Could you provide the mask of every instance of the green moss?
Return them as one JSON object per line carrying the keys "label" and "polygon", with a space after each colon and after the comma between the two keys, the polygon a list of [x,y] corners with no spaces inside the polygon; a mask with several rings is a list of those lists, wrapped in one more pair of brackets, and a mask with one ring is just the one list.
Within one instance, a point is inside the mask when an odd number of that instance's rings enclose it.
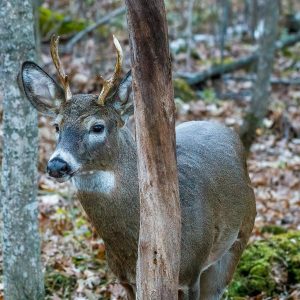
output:
{"label": "green moss", "polygon": [[201,98],[203,98],[204,102],[208,104],[210,104],[217,103],[219,99],[218,99],[214,89],[210,88],[206,88],[199,94],[201,94]]}
{"label": "green moss", "polygon": [[269,237],[269,239],[255,242],[249,245],[243,254],[233,280],[228,289],[227,296],[231,299],[236,299],[236,297],[254,296],[263,293],[267,296],[274,296],[278,295],[285,290],[287,286],[300,282],[300,232],[290,232]]}
{"label": "green moss", "polygon": [[287,229],[284,228],[284,227],[273,225],[266,225],[262,227],[261,232],[262,233],[269,233],[275,235],[286,233],[287,233]]}
{"label": "green moss", "polygon": [[250,269],[250,275],[254,277],[258,277],[260,278],[269,276],[270,270],[270,266],[267,262],[261,261],[261,262],[257,264]]}
{"label": "green moss", "polygon": [[59,35],[63,35],[72,34],[81,31],[87,27],[91,23],[83,19],[72,19],[68,17],[63,14],[55,12],[49,9],[44,7],[39,7],[39,23],[41,34],[42,36],[46,36],[54,32]]}
{"label": "green moss", "polygon": [[195,92],[190,86],[184,79],[177,78],[173,80],[174,90],[174,94],[175,98],[179,98],[180,99],[184,102],[188,102],[193,100],[197,97],[196,96]]}
{"label": "green moss", "polygon": [[225,57],[222,62],[220,57],[216,57],[210,60],[210,61],[213,66],[218,66],[222,64],[223,65],[231,64],[234,60],[233,58],[229,57]]}
{"label": "green moss", "polygon": [[300,252],[298,255],[292,256],[291,260],[290,258],[289,271],[289,280],[292,282],[299,283],[300,281]]}

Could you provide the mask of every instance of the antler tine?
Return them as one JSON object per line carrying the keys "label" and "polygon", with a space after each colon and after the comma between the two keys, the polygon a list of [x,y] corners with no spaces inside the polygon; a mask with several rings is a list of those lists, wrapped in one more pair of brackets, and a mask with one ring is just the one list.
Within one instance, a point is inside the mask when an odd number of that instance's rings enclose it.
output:
{"label": "antler tine", "polygon": [[114,72],[111,78],[107,80],[105,80],[100,76],[103,80],[103,86],[97,102],[104,107],[106,98],[109,92],[113,87],[116,83],[121,74],[122,69],[123,53],[121,46],[119,42],[115,36],[113,34],[113,40],[115,47],[117,51],[117,60],[115,66]]}
{"label": "antler tine", "polygon": [[51,43],[50,50],[52,58],[52,59],[57,70],[59,79],[63,87],[65,94],[65,100],[67,101],[71,100],[72,96],[71,90],[70,89],[68,77],[65,73],[61,62],[59,56],[58,52],[59,36],[57,36],[53,35],[51,38]]}

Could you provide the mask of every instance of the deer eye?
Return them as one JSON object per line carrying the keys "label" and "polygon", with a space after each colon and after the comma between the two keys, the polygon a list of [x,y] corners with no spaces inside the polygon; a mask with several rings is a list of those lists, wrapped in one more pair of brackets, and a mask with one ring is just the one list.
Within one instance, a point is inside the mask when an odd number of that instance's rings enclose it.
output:
{"label": "deer eye", "polygon": [[104,126],[103,124],[96,124],[92,126],[91,131],[95,133],[101,133],[103,132],[105,127]]}
{"label": "deer eye", "polygon": [[59,128],[58,124],[54,124],[54,126],[57,134],[58,132],[59,134]]}

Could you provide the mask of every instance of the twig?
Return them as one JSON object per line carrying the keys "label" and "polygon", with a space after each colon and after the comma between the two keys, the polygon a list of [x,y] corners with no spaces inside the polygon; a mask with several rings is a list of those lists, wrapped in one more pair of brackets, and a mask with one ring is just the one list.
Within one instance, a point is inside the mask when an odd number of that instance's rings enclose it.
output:
{"label": "twig", "polygon": [[[196,85],[205,81],[211,78],[215,78],[220,77],[221,74],[230,73],[237,70],[247,67],[252,64],[256,63],[258,56],[257,51],[255,53],[239,59],[231,63],[226,64],[222,65],[217,65],[207,70],[200,72],[193,73],[179,72],[175,75],[184,79],[191,85]],[[283,39],[276,42],[276,51],[278,51],[295,44],[300,41],[300,31],[297,34],[289,36]]]}
{"label": "twig", "polygon": [[112,18],[114,18],[125,13],[125,7],[119,7],[110,13],[106,15],[95,23],[89,26],[75,35],[66,45],[64,51],[66,52],[70,52],[73,46],[79,41],[87,34],[99,27],[110,22]]}

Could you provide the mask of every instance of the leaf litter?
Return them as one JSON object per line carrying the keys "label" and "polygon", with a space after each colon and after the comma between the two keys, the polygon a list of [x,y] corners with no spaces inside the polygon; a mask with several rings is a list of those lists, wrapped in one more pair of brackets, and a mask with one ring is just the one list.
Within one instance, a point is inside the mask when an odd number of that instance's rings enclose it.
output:
{"label": "leaf litter", "polygon": [[[95,231],[74,195],[74,190],[70,183],[59,184],[44,174],[47,161],[55,147],[55,134],[48,118],[40,117],[39,122],[40,133],[39,190],[38,196],[40,212],[39,217],[42,242],[42,259],[45,275],[46,299],[73,299],[77,300],[110,299],[124,299],[124,292],[107,266],[105,258],[105,244]],[[257,132],[257,138],[251,149],[248,159],[248,167],[257,202],[257,216],[251,242],[270,237],[268,226],[277,226],[286,230],[300,230],[300,109],[300,87],[296,85],[273,85],[268,115]],[[177,124],[190,120],[217,120],[236,130],[240,127],[250,99],[252,83],[250,79],[239,81],[224,78],[221,84],[221,93],[216,92],[220,86],[220,82],[216,83],[209,80],[197,95],[197,99],[191,102],[176,101],[177,109]],[[91,58],[87,60],[66,55],[61,58],[75,84],[74,92],[98,92],[99,88],[97,76],[99,70],[94,67],[99,61],[93,40],[88,38],[84,51],[90,53]],[[299,68],[294,57],[298,57],[300,52],[300,43],[289,50],[288,56],[284,53],[277,53],[273,75],[277,78],[283,76],[289,79],[298,78]],[[217,54],[211,54],[209,46],[199,43],[197,47],[201,57],[205,57],[206,65],[195,59],[198,71],[202,67],[207,69],[208,61]],[[103,48],[101,62],[110,61],[103,68],[105,76],[111,72],[114,60],[111,44],[110,47]],[[245,55],[253,50],[251,46],[233,44],[228,51],[228,58]],[[300,288],[299,284],[285,287],[287,296],[275,296],[271,299],[300,299]],[[184,59],[183,54],[174,55],[174,71],[182,69]],[[54,68],[49,65],[49,55],[44,54],[42,58],[51,74],[54,74]],[[262,293],[248,299],[269,299]],[[3,298],[3,284],[0,284],[0,299]],[[126,59],[124,70],[129,68],[130,60]],[[245,72],[239,71],[235,75],[245,77]],[[126,57],[129,57],[129,47],[126,46]],[[0,128],[0,136],[2,140],[3,132]],[[282,276],[278,270],[279,282]],[[225,100],[221,95],[228,95]],[[2,110],[1,108],[0,120],[2,120]]]}

